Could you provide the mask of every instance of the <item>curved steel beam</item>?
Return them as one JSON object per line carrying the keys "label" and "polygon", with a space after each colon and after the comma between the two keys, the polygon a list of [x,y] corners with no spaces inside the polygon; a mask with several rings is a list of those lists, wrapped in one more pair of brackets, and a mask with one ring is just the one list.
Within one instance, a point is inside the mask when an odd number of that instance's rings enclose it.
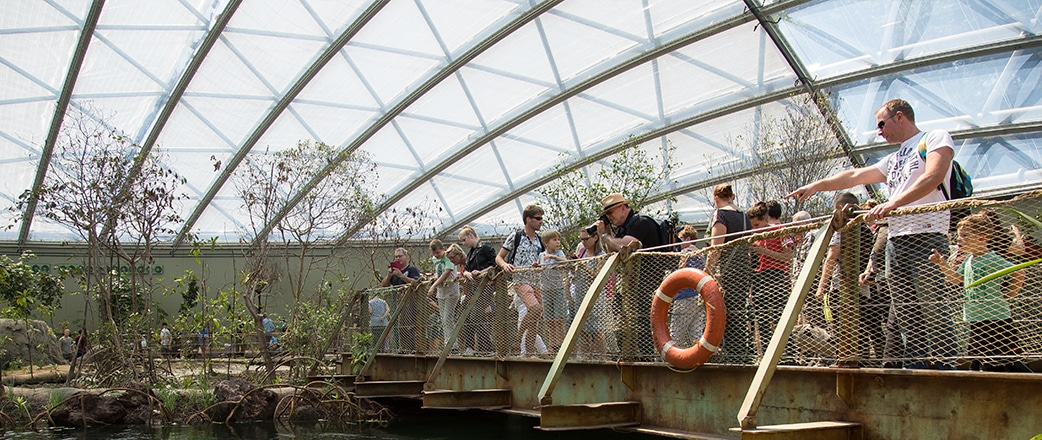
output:
{"label": "curved steel beam", "polygon": [[[1019,124],[1012,124],[983,128],[979,128],[951,131],[950,133],[954,140],[962,140],[980,138],[997,137],[1042,132],[1042,121]],[[764,172],[764,168],[755,170],[741,170],[716,176],[677,187],[675,193],[688,193],[710,187],[717,184],[750,177],[755,173]],[[891,150],[895,147],[892,143],[872,143],[854,149],[854,154],[860,154]],[[647,198],[648,204],[663,200],[670,194],[660,193],[652,195]],[[767,171],[783,168],[784,164],[778,164],[767,169]],[[825,159],[834,159],[844,157],[845,154],[835,154]]]}
{"label": "curved steel beam", "polygon": [[352,153],[412,104],[442,81],[450,76],[488,49],[543,13],[559,4],[564,0],[548,0],[525,12],[483,40],[476,44],[429,78],[388,110],[369,126],[349,144],[343,148],[337,158],[328,164],[303,186],[256,236],[252,244],[256,244],[258,237],[263,237],[269,234],[277,223],[283,219],[297,204]]}
{"label": "curved steel beam", "polygon": [[[747,101],[722,109],[690,117],[635,137],[638,143],[681,130],[686,127],[750,108],[772,102],[798,90],[794,88],[777,92],[774,94]],[[1006,136],[1027,133],[1042,132],[1042,122],[1029,123],[979,129],[961,130],[951,132],[954,139],[959,140],[984,137]],[[547,176],[525,184],[501,198],[501,202],[486,205],[483,209],[471,213],[460,220],[443,228],[441,233],[454,231],[506,203],[553,180],[554,176]],[[764,171],[759,169],[755,171],[743,170],[721,175],[677,187],[673,190],[650,195],[646,200],[648,204],[664,200],[670,195],[690,193],[723,182],[749,177],[755,172]],[[561,169],[568,171],[574,170],[611,155],[632,142],[628,140]],[[878,143],[856,149],[854,153],[863,153],[893,148],[892,144]],[[842,158],[846,153],[840,153],[830,158]]]}
{"label": "curved steel beam", "polygon": [[983,45],[941,52],[921,57],[913,58],[851,72],[818,81],[819,88],[829,88],[845,84],[928,66],[932,66],[974,58],[1007,53],[1027,49],[1042,48],[1042,35],[1034,35],[990,43]]}
{"label": "curved steel beam", "polygon": [[[374,218],[423,183],[492,140],[523,123],[558,104],[622,73],[678,49],[750,22],[756,18],[750,14],[742,14],[679,38],[663,45],[645,51],[575,85],[538,103],[463,146],[458,147],[455,152],[414,179],[386,199],[374,211]],[[345,243],[368,222],[362,221],[350,228],[335,241],[337,245]],[[769,10],[775,11],[805,3],[807,0],[794,0],[773,5]],[[522,194],[527,191],[528,185],[514,189],[510,194]],[[465,223],[475,218],[469,215],[453,225]],[[497,207],[509,200],[502,200],[493,205]]]}
{"label": "curved steel beam", "polygon": [[[115,200],[121,200],[131,188],[132,183],[140,173],[144,163],[155,143],[194,76],[210,51],[216,43],[240,4],[243,0],[229,0],[224,9],[215,19],[213,25],[201,43],[176,84],[170,91],[166,101],[158,113],[149,132],[141,146],[139,154],[135,156],[132,166],[128,173],[126,181],[117,194]],[[105,226],[107,231],[114,226],[110,223]]]}
{"label": "curved steel beam", "polygon": [[[569,172],[613,155],[635,143],[639,144],[704,122],[775,101],[800,91],[798,87],[791,87],[742,101],[723,107],[690,116],[648,131],[625,139],[609,147],[584,157],[560,168],[561,172]],[[466,224],[528,192],[535,190],[556,178],[555,174],[551,173],[521,185],[512,191],[500,197],[498,201],[484,205],[482,209],[470,213],[458,221],[449,225],[442,229],[442,233],[457,230]]]}
{"label": "curved steel beam", "polygon": [[50,126],[39,161],[29,200],[23,213],[18,240],[18,249],[22,250],[26,242],[39,200],[38,194],[43,185],[53,152],[77,79],[104,5],[105,0],[94,0],[84,20],[80,36],[64,80],[64,84],[56,103]]}
{"label": "curved steel beam", "polygon": [[827,96],[816,83],[805,66],[798,58],[793,48],[778,28],[777,21],[770,20],[755,0],[744,0],[747,7],[756,18],[803,86],[806,91],[810,94],[819,111],[850,161],[857,166],[863,166],[858,157],[852,152],[853,143],[839,120],[833,107],[827,100]]}
{"label": "curved steel beam", "polygon": [[[141,145],[140,156],[147,156],[154,145],[176,107],[180,103],[181,99],[198,70],[218,40],[230,20],[243,0],[229,0],[224,9],[215,19],[211,28],[200,44],[192,58],[176,84],[170,91],[163,108],[159,111],[151,128]],[[140,160],[135,163],[130,175],[131,179],[140,171],[141,165]]]}
{"label": "curved steel beam", "polygon": [[[818,86],[823,89],[918,68],[943,64],[961,60],[1042,47],[1042,35],[998,42],[973,48],[967,48],[943,52],[919,58],[910,59],[883,66],[878,66],[830,78],[818,82]],[[978,137],[989,137],[1028,133],[1042,131],[1042,121],[1033,123],[1013,124],[964,130],[952,131],[953,139],[963,139]],[[719,183],[749,176],[748,172],[735,172],[677,187],[675,193],[685,193],[697,190]],[[874,143],[852,148],[852,153],[858,155],[887,150],[893,147],[887,143]],[[648,201],[653,202],[666,199],[667,193],[649,196]],[[833,158],[845,156],[845,154]]]}
{"label": "curved steel beam", "polygon": [[[955,50],[884,66],[873,67],[820,82],[819,87],[831,87],[868,78],[926,66],[938,65],[958,60],[1011,52],[1042,46],[1042,36],[991,44],[975,48]],[[789,93],[799,92],[799,88],[794,87],[716,110],[708,113],[691,117],[653,131],[639,135],[636,139],[649,139],[677,131],[692,125],[785,97]],[[953,138],[960,139],[1029,133],[1042,131],[1042,122],[1025,123],[952,131]],[[453,231],[508,202],[552,180],[549,176],[525,184],[505,195],[497,202],[464,216],[461,220],[445,227],[442,231]],[[680,186],[667,192],[650,195],[647,199],[649,204],[666,199],[669,195],[688,193],[718,183],[750,176],[748,169]],[[836,157],[843,157],[849,154],[863,154],[890,149],[892,145],[884,143],[874,143],[855,148]],[[619,149],[622,143],[602,152],[596,156],[590,156],[595,161]],[[590,163],[583,160],[563,169],[571,170]]]}
{"label": "curved steel beam", "polygon": [[173,253],[185,239],[191,229],[238,166],[261,137],[303,89],[317,74],[344,46],[358,32],[384,7],[388,4],[389,0],[376,0],[349,26],[331,43],[285,93],[253,131],[233,157],[229,158],[226,162],[221,173],[207,191],[188,218],[172,244]]}

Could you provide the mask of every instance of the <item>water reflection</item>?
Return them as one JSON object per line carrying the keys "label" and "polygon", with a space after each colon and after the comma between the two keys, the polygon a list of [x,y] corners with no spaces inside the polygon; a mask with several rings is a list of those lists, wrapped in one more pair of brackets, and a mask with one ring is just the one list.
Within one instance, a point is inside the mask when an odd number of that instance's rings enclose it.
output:
{"label": "water reflection", "polygon": [[566,432],[544,432],[533,429],[539,419],[484,411],[442,411],[424,410],[399,415],[393,422],[386,426],[351,424],[339,422],[318,422],[305,424],[263,423],[234,424],[180,425],[148,428],[142,426],[93,428],[88,430],[74,429],[44,429],[33,432],[7,432],[0,436],[0,440],[179,440],[334,439],[397,440],[476,440],[480,439],[511,440],[515,439],[550,440],[648,440],[661,438],[651,436],[605,430]]}

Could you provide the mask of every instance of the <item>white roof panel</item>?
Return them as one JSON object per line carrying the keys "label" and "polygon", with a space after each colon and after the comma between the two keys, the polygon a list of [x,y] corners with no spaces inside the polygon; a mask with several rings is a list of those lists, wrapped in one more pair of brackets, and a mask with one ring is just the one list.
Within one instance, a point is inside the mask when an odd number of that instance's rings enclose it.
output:
{"label": "white roof panel", "polygon": [[[672,208],[686,221],[705,219],[707,187],[741,174],[750,154],[737,136],[757,136],[758,123],[789,106],[789,96],[814,91],[831,96],[821,110],[836,112],[845,135],[835,141],[870,163],[888,150],[875,135],[873,112],[885,101],[899,96],[913,103],[920,128],[956,130],[958,160],[970,163],[978,191],[1001,191],[1016,182],[1035,182],[1042,156],[1042,62],[1042,0],[934,1],[772,1],[704,0],[520,2],[505,0],[386,2],[309,0],[228,2],[204,0],[106,0],[86,46],[78,47],[82,30],[89,25],[89,1],[0,1],[0,171],[7,177],[0,186],[0,199],[12,203],[32,185],[37,172],[59,164],[39,164],[56,114],[80,108],[141,144],[155,131],[155,151],[167,167],[187,179],[178,213],[190,221],[181,226],[201,236],[236,241],[253,233],[233,186],[235,171],[254,165],[250,158],[266,150],[279,151],[306,139],[366,152],[376,164],[376,213],[421,208],[426,230],[475,224],[481,233],[508,232],[519,223],[520,207],[533,202],[555,167],[602,166],[634,135],[652,152],[666,143],[676,146],[676,190],[665,185],[655,197],[677,196]],[[0,240],[75,240],[70,230],[43,219],[39,211],[29,213],[28,237],[18,237],[20,226],[0,231]],[[324,239],[365,230],[364,225],[344,225],[317,231]],[[0,221],[16,222],[22,217],[5,212]],[[343,35],[343,46],[331,46]]]}

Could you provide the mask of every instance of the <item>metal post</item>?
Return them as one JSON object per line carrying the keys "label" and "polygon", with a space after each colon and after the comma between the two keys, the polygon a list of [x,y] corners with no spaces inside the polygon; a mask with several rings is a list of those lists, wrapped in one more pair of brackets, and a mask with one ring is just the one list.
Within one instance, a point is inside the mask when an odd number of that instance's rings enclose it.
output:
{"label": "metal post", "polygon": [[741,429],[748,430],[756,427],[756,413],[777,366],[782,353],[805,301],[806,296],[813,286],[814,276],[819,270],[830,240],[835,230],[835,226],[830,220],[817,234],[787,302],[779,323],[762,358],[737,416]]}
{"label": "metal post", "polygon": [[481,293],[488,281],[486,277],[482,276],[479,281],[477,290],[468,296],[464,309],[458,318],[456,324],[447,341],[435,365],[427,377],[427,381],[424,385],[424,391],[430,391],[434,390],[434,381],[440,372],[445,360],[455,343],[458,335],[464,325],[466,325],[466,320],[473,309],[479,298]]}
{"label": "metal post", "polygon": [[[415,286],[419,283],[413,283],[404,289],[405,293],[399,302],[394,312],[390,318],[388,325],[382,333],[375,347],[380,347],[385,339],[396,324],[399,317],[416,289]],[[361,382],[372,364],[376,356],[376,351],[368,357],[365,363],[357,373],[356,382]]]}
{"label": "metal post", "polygon": [[563,371],[564,366],[574,349],[576,342],[581,336],[582,329],[595,304],[596,300],[607,281],[623,259],[629,256],[629,252],[635,248],[627,246],[618,253],[610,255],[600,270],[586,293],[574,319],[560,348],[556,354],[552,365],[540,389],[539,394],[541,405],[548,405],[552,404],[551,394]]}

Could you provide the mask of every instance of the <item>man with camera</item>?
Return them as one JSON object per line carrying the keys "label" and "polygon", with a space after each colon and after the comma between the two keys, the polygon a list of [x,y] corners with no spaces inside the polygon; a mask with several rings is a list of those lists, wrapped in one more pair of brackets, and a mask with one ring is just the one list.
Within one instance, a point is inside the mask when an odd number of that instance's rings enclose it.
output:
{"label": "man with camera", "polygon": [[[412,283],[420,279],[420,273],[417,267],[411,264],[410,257],[406,249],[397,247],[394,251],[394,259],[390,263],[387,273],[381,282],[381,287],[400,286]],[[398,327],[405,330],[399,330],[400,348],[406,352],[414,352],[416,345],[416,298],[410,298],[406,301],[398,320]],[[400,293],[405,292],[401,289]]]}
{"label": "man with camera", "polygon": [[[642,248],[661,246],[658,231],[658,225],[654,219],[641,215],[630,207],[631,201],[627,199],[620,193],[613,193],[602,200],[603,211],[597,222],[589,227],[587,231],[601,236],[602,241],[610,252],[617,252],[637,239],[640,243]],[[610,236],[607,222],[616,228],[615,237]]]}
{"label": "man with camera", "polygon": [[[655,351],[650,326],[650,322],[647,318],[651,305],[652,297],[662,278],[661,271],[654,270],[655,259],[649,253],[636,260],[638,264],[628,270],[624,270],[621,282],[617,284],[620,288],[613,297],[613,307],[617,315],[623,317],[624,329],[620,339],[622,343],[621,351],[623,355],[633,360],[653,360]],[[602,200],[602,214],[596,223],[587,228],[587,232],[599,234],[606,248],[612,252],[616,252],[637,240],[642,248],[661,246],[658,223],[652,218],[642,214],[631,208],[631,202],[620,193],[613,193]],[[608,223],[615,227],[614,237],[610,234]]]}

